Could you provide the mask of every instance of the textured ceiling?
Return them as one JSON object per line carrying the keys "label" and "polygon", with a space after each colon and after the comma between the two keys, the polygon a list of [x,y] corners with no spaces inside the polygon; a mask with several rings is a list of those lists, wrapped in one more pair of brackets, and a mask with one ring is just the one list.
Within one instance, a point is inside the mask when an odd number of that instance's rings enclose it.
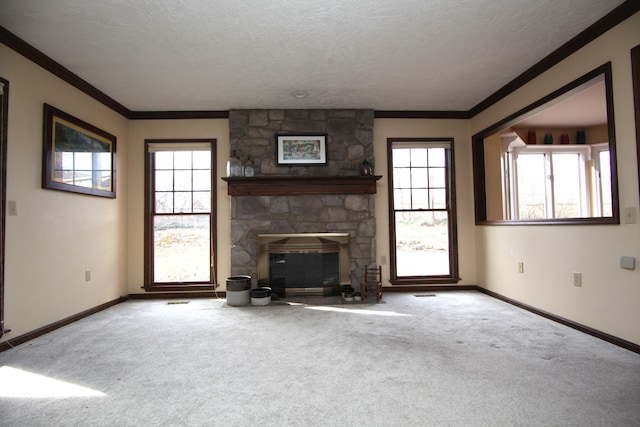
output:
{"label": "textured ceiling", "polygon": [[[0,0],[0,25],[133,111],[191,110],[227,110],[237,108],[372,108],[378,110],[469,110],[615,8],[621,0],[230,0]],[[309,92],[307,99],[295,99],[289,94],[297,89]]]}

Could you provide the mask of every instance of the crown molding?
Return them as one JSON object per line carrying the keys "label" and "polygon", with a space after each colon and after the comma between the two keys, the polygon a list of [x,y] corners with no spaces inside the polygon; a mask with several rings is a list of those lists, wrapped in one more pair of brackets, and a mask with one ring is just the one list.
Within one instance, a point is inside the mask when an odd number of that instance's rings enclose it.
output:
{"label": "crown molding", "polygon": [[57,62],[52,59],[42,52],[18,37],[0,25],[0,43],[2,43],[33,62],[74,87],[125,117],[129,117],[131,111],[127,108]]}
{"label": "crown molding", "polygon": [[212,111],[203,110],[201,111],[132,111],[128,118],[131,120],[158,120],[181,119],[229,119],[229,111]]}
{"label": "crown molding", "polygon": [[[529,82],[634,14],[640,11],[640,0],[628,0],[593,24],[497,91],[467,111],[402,111],[380,110],[374,111],[374,118],[435,119],[470,119],[493,105]],[[0,25],[0,42],[63,80],[123,116],[131,120],[179,119],[228,118],[229,111],[132,111],[40,51],[4,28]]]}
{"label": "crown molding", "polygon": [[469,116],[472,117],[487,109],[499,101],[542,74],[586,45],[625,20],[640,10],[640,1],[636,0],[628,0],[622,4],[560,47],[481,102],[469,110]]}
{"label": "crown molding", "polygon": [[399,111],[401,110],[374,110],[374,118],[391,118],[414,119],[467,119],[471,118],[468,111],[429,111],[407,110]]}

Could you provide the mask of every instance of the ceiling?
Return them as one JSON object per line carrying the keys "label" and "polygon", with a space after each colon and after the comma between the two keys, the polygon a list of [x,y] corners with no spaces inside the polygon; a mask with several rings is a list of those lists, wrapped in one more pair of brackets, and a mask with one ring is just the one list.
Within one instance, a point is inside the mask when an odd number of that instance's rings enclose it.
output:
{"label": "ceiling", "polygon": [[[382,110],[468,111],[625,1],[621,0],[204,0],[0,0],[0,25],[132,111],[229,110],[239,108],[368,108]],[[308,92],[306,99],[291,96],[295,90]]]}
{"label": "ceiling", "polygon": [[582,127],[595,126],[607,124],[607,118],[606,89],[604,76],[600,76],[597,80],[591,82],[583,88],[570,96],[564,97],[562,96],[543,106],[542,109],[526,118],[515,126],[524,128],[561,127]]}

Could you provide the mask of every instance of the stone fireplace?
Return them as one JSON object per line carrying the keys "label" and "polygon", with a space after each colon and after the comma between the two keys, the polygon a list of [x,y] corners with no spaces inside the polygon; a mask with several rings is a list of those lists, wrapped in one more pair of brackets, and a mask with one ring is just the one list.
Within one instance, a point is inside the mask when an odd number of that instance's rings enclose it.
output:
{"label": "stone fireplace", "polygon": [[[259,235],[339,233],[348,236],[348,246],[339,246],[348,253],[348,268],[340,267],[339,285],[328,284],[322,293],[335,291],[335,286],[350,284],[357,288],[365,266],[375,262],[375,213],[374,196],[377,177],[359,177],[359,167],[365,158],[373,165],[373,110],[230,110],[230,147],[244,160],[249,156],[256,162],[255,178],[224,178],[228,183],[231,205],[231,275],[252,275],[254,287],[265,275],[259,272]],[[328,164],[324,166],[281,167],[276,165],[276,134],[308,134],[318,133],[327,135]],[[287,264],[305,263],[297,257],[288,256]],[[324,288],[304,282],[304,278],[299,278],[305,285],[299,288]],[[335,255],[326,255],[325,258],[328,264]],[[326,274],[331,277],[331,267]]]}
{"label": "stone fireplace", "polygon": [[258,235],[257,243],[258,249],[258,285],[271,287],[272,292],[280,296],[303,295],[325,296],[334,295],[339,295],[342,286],[351,284],[351,271],[349,248],[349,233],[302,233],[300,234],[264,234]]}
{"label": "stone fireplace", "polygon": [[[278,196],[231,196],[231,236],[232,240],[231,257],[231,275],[251,275],[257,285],[257,277],[263,277],[258,272],[259,236],[265,234],[339,233],[349,235],[349,282],[355,287],[361,280],[363,268],[375,261],[375,215],[374,196],[368,194],[346,195],[300,195]],[[341,284],[347,281],[341,279]]]}

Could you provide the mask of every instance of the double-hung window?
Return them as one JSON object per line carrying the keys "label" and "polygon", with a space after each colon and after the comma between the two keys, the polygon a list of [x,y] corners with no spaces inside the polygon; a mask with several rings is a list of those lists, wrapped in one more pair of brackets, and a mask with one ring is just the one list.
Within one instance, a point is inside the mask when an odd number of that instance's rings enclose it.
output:
{"label": "double-hung window", "polygon": [[453,139],[413,138],[388,139],[389,176],[390,198],[390,236],[391,280],[392,284],[451,283],[458,281],[458,268],[454,173]]}
{"label": "double-hung window", "polygon": [[215,188],[214,184],[215,170],[215,140],[147,140],[145,145],[147,155],[145,165],[146,174],[145,257],[145,290],[175,290],[199,288],[212,289],[215,282]]}

